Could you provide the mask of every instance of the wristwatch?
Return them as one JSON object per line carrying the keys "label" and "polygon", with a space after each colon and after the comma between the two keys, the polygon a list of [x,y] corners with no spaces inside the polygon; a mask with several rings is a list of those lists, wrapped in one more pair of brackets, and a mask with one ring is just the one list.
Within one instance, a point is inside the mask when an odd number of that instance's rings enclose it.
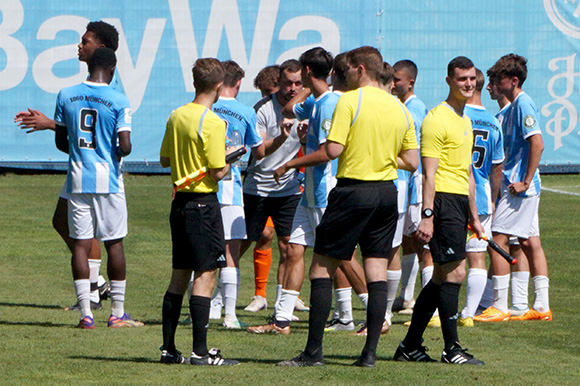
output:
{"label": "wristwatch", "polygon": [[429,208],[427,208],[423,210],[422,213],[423,218],[431,218],[434,214],[433,210]]}

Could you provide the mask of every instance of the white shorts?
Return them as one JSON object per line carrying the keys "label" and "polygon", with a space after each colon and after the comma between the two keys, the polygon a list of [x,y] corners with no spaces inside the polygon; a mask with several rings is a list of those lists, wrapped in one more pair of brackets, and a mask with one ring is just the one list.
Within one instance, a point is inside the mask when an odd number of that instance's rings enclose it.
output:
{"label": "white shorts", "polygon": [[518,245],[518,246],[520,245],[517,237],[511,236],[510,236],[508,241],[509,245]]}
{"label": "white shorts", "polygon": [[69,234],[72,239],[90,239],[95,238],[102,241],[113,240],[124,238],[127,234],[127,210],[125,197],[125,193],[103,194],[79,193],[71,193],[68,202],[68,214]]}
{"label": "white shorts", "polygon": [[400,180],[397,180],[397,190],[398,194],[397,198],[398,208],[398,212],[399,214],[406,213],[408,200],[407,201],[408,187],[408,182],[403,180],[398,179]]}
{"label": "white shorts", "polygon": [[63,185],[59,194],[59,197],[64,199],[69,201],[70,195],[67,191],[67,181],[65,178],[65,181]]}
{"label": "white shorts", "polygon": [[224,230],[224,240],[232,240],[245,239],[247,238],[246,229],[244,210],[242,206],[232,205],[220,205],[221,211],[222,219]]}
{"label": "white shorts", "polygon": [[416,232],[420,223],[422,218],[421,213],[422,207],[422,203],[418,203],[416,204],[411,204],[409,205],[406,213],[404,226],[403,233],[406,236],[411,236],[415,232]]}
{"label": "white shorts", "polygon": [[399,213],[395,232],[393,239],[392,248],[396,248],[402,244],[402,239],[405,222],[406,214],[404,213]]}
{"label": "white shorts", "polygon": [[522,239],[526,239],[539,236],[539,225],[538,212],[540,197],[539,195],[528,197],[521,197],[515,196],[509,193],[507,186],[502,185],[501,193],[501,197],[496,206],[496,210],[492,224],[492,232],[500,233],[517,237]]}
{"label": "white shorts", "polygon": [[[488,244],[485,240],[480,240],[475,237],[469,239],[466,244],[466,252],[486,252]],[[484,229],[484,232],[486,236],[491,238],[491,231],[492,215],[480,215],[479,218],[482,225]]]}
{"label": "white shorts", "polygon": [[303,245],[309,247],[314,247],[316,232],[316,228],[321,220],[326,208],[307,208],[300,204],[299,204],[296,210],[293,221],[289,242],[294,244]]}

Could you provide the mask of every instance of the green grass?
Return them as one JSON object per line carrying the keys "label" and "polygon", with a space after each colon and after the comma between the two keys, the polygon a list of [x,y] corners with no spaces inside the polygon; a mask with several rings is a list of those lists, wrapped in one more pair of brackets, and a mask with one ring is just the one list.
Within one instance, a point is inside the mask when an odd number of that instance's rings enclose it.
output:
{"label": "green grass", "polygon": [[[299,313],[301,321],[294,324],[291,336],[254,336],[242,331],[228,331],[215,322],[210,323],[209,345],[220,348],[227,357],[241,360],[243,365],[233,368],[195,368],[191,366],[165,366],[157,364],[161,339],[161,301],[169,280],[171,265],[168,217],[171,191],[168,176],[126,176],[126,186],[129,209],[129,235],[125,242],[128,277],[126,309],[131,315],[147,324],[143,329],[106,329],[109,302],[105,302],[105,310],[95,312],[96,328],[92,331],[74,329],[79,315],[61,310],[75,302],[68,251],[51,226],[50,222],[64,175],[0,175],[0,262],[0,384],[89,385],[116,384],[154,385],[177,384],[367,384],[451,384],[576,385],[580,383],[580,302],[577,297],[580,278],[578,243],[580,232],[580,196],[543,192],[540,210],[542,241],[549,260],[551,307],[555,317],[552,322],[519,322],[478,325],[474,328],[462,328],[459,332],[463,345],[486,363],[485,367],[466,367],[437,364],[403,364],[390,361],[397,345],[407,330],[402,324],[410,317],[395,315],[391,332],[380,340],[378,353],[380,360],[375,369],[350,368],[365,340],[346,333],[325,334],[325,353],[327,366],[322,368],[290,369],[272,366],[277,361],[290,358],[303,348],[307,335],[307,313]],[[263,323],[270,310],[254,314],[242,311],[253,294],[253,272],[251,257],[248,253],[242,261],[242,285],[238,304],[240,318],[248,324]],[[578,176],[545,176],[542,183],[547,187],[580,193]],[[429,329],[425,335],[425,344],[431,348],[433,356],[438,357],[442,346],[441,330]],[[190,327],[179,327],[177,335],[178,348],[187,354],[192,344]],[[272,303],[275,290],[275,273],[272,269],[267,295]],[[353,298],[356,319],[364,319],[364,313],[357,299]],[[309,284],[306,280],[301,297],[308,303]]]}

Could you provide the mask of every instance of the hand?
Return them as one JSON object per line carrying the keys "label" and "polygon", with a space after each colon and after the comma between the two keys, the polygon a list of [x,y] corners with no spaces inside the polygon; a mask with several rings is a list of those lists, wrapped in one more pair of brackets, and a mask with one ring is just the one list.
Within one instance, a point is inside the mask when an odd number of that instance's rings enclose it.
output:
{"label": "hand", "polygon": [[477,238],[481,240],[483,238],[484,234],[484,229],[479,219],[472,219],[469,224],[469,228],[473,233],[477,235]]}
{"label": "hand", "polygon": [[280,126],[281,132],[280,136],[284,138],[284,140],[288,138],[290,134],[294,121],[293,119],[284,118],[283,121]]}
{"label": "hand", "polygon": [[287,164],[284,164],[274,171],[274,178],[277,184],[280,185],[279,180],[288,170]]}
{"label": "hand", "polygon": [[513,195],[518,195],[528,190],[529,186],[529,183],[523,182],[518,182],[511,184],[508,186],[509,192]]}
{"label": "hand", "polygon": [[306,142],[306,138],[309,120],[304,120],[299,123],[297,127],[297,134],[301,143],[303,144]]}
{"label": "hand", "polygon": [[423,244],[427,244],[433,236],[433,218],[431,217],[422,219],[416,232],[415,231],[415,236],[416,240]]}
{"label": "hand", "polygon": [[45,116],[44,114],[39,111],[28,108],[28,111],[24,111],[20,112],[15,116],[14,121],[22,129],[31,129],[26,132],[28,133],[49,129],[54,129],[54,121]]}

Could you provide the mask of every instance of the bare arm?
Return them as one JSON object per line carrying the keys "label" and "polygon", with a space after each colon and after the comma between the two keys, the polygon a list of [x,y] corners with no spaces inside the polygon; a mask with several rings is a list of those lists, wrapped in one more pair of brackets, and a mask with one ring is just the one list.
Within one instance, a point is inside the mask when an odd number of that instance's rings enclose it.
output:
{"label": "bare arm", "polygon": [[[423,200],[422,209],[433,209],[435,190],[435,176],[439,163],[439,159],[435,158],[423,157],[421,158],[423,170],[422,168],[423,187],[422,185]],[[425,243],[429,242],[433,234],[433,216],[428,218],[422,218],[415,236],[420,242]]]}
{"label": "bare arm", "polygon": [[274,179],[278,182],[279,178],[286,173],[289,169],[296,168],[309,167],[319,165],[330,161],[327,154],[323,143],[317,151],[299,158],[295,158],[289,161],[274,171]]}
{"label": "bare arm", "polygon": [[416,171],[418,167],[419,163],[418,149],[412,149],[410,150],[401,150],[397,158],[397,163],[398,169],[406,170],[412,173]]}
{"label": "bare arm", "polygon": [[215,169],[209,169],[208,173],[210,177],[216,181],[216,182],[219,181],[225,177],[230,169],[230,165],[226,164],[223,168]]}
{"label": "bare arm", "polygon": [[283,108],[282,111],[282,115],[286,118],[295,118],[295,117],[293,109],[294,105],[295,105],[306,100],[311,93],[311,91],[309,88],[305,88],[300,92],[288,102],[286,104]]}
{"label": "bare arm", "polygon": [[258,160],[263,158],[265,155],[265,146],[263,141],[261,145],[251,148],[251,151],[252,157]]}
{"label": "bare arm", "polygon": [[491,164],[490,177],[491,197],[493,213],[495,211],[495,203],[498,197],[501,184],[503,167],[503,163],[497,164]]}
{"label": "bare arm", "polygon": [[537,168],[538,168],[544,148],[544,145],[542,137],[539,133],[528,138],[530,145],[528,164],[524,181],[518,182],[512,184],[508,187],[511,194],[517,195],[518,194],[524,192],[528,189]]}
{"label": "bare arm", "polygon": [[118,133],[119,145],[117,148],[117,156],[120,158],[124,157],[130,154],[132,150],[132,145],[130,139],[130,131],[122,131]]}
{"label": "bare arm", "polygon": [[470,219],[470,223],[474,231],[479,239],[481,239],[484,233],[484,229],[480,222],[476,202],[476,195],[475,180],[473,174],[472,165],[469,168],[469,201]]}
{"label": "bare arm", "polygon": [[15,116],[14,121],[22,129],[31,129],[26,132],[28,133],[49,129],[55,131],[56,129],[56,125],[55,121],[49,118],[40,111],[28,108],[28,111],[21,111]]}
{"label": "bare arm", "polygon": [[289,119],[285,119],[280,126],[281,130],[281,134],[275,138],[267,140],[265,133],[261,133],[265,149],[265,156],[269,155],[276,151],[286,140],[290,134],[291,129],[293,125],[294,121]]}
{"label": "bare arm", "polygon": [[67,154],[69,154],[69,147],[68,134],[66,126],[60,125],[55,125],[55,142],[57,149]]}
{"label": "bare arm", "polygon": [[326,153],[329,159],[333,160],[340,156],[344,149],[343,145],[336,142],[331,141],[327,140],[325,146]]}

